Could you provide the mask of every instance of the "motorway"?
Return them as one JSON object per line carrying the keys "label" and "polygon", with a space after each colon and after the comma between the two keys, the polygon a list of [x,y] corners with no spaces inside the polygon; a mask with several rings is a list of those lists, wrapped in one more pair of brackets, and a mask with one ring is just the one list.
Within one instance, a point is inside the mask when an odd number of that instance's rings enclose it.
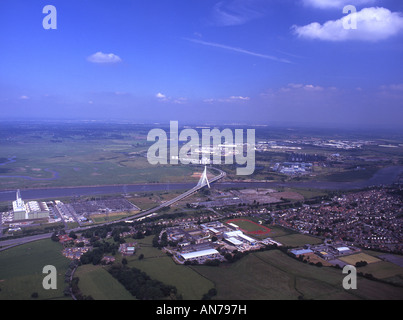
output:
{"label": "motorway", "polygon": [[[68,232],[72,231],[77,232],[81,231],[95,227],[113,224],[124,221],[128,221],[130,220],[137,219],[153,215],[160,210],[165,207],[167,207],[193,194],[206,186],[204,185],[197,185],[176,197],[170,200],[169,200],[158,206],[143,212],[118,220],[107,222],[100,224],[82,227],[74,228],[65,231]],[[52,237],[52,233],[43,234],[37,235],[14,239],[0,241],[0,251],[5,250],[14,246],[24,244],[30,242],[44,239]],[[219,171],[219,175],[212,178],[209,182],[210,184],[223,178],[227,175],[225,172],[217,168],[210,168]]]}

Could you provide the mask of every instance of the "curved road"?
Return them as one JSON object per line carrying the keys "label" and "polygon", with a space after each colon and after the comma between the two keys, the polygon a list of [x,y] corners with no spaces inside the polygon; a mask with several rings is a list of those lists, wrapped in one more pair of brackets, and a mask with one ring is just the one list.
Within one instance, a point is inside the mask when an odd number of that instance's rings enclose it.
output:
{"label": "curved road", "polygon": [[[95,225],[70,229],[65,231],[80,231],[88,229],[95,227],[107,225],[129,220],[136,219],[148,216],[155,213],[161,209],[169,206],[191,195],[204,187],[206,185],[196,186],[174,198],[156,207],[140,213],[122,219]],[[14,239],[0,241],[0,247],[7,246],[4,248],[0,248],[0,251],[5,250],[14,246],[23,244],[34,241],[50,238],[53,233],[47,233],[43,234],[37,235]],[[209,181],[210,184],[223,178],[227,175],[225,172],[217,168],[210,168],[219,171],[219,175],[216,176]]]}

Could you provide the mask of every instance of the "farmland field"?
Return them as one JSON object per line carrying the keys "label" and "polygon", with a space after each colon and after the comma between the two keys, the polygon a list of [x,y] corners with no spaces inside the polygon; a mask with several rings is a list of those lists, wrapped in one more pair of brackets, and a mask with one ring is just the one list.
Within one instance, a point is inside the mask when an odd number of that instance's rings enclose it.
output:
{"label": "farmland field", "polygon": [[365,253],[357,253],[359,254],[355,254],[343,257],[339,257],[339,260],[343,260],[341,261],[348,263],[346,264],[354,265],[358,262],[362,261],[366,261],[369,264],[377,262],[380,262],[381,260],[377,258],[372,256]]}
{"label": "farmland field", "polygon": [[283,236],[273,237],[274,240],[278,241],[284,245],[287,246],[296,247],[301,246],[307,244],[317,244],[322,243],[322,240],[314,237],[312,236],[301,234],[296,233],[292,233],[292,234],[285,235]]}
{"label": "farmland field", "polygon": [[[216,288],[218,295],[213,299],[237,300],[296,299],[300,298],[309,299],[401,299],[403,295],[403,288],[359,277],[357,284],[359,289],[347,291],[342,288],[342,280],[344,276],[340,270],[328,267],[321,268],[300,262],[277,250],[251,253],[233,264],[222,264],[218,267],[206,266],[188,266],[175,264],[171,257],[151,245],[152,235],[141,240],[126,239],[127,242],[138,241],[138,247],[135,255],[126,257],[129,267],[135,267],[145,272],[153,279],[175,286],[185,300],[199,300],[210,288]],[[64,296],[64,274],[70,261],[61,255],[61,245],[50,240],[43,240],[12,248],[0,253],[0,300],[9,299],[23,300],[30,299],[33,292],[38,292],[38,299],[71,299]],[[103,266],[81,265],[74,275],[80,279],[78,284],[83,295],[90,295],[97,300],[113,299],[117,300],[134,299],[107,271]],[[366,273],[371,273],[387,282],[401,284],[402,280],[401,268],[388,262],[381,261],[372,263],[357,270]],[[48,264],[56,265],[58,273],[58,290],[43,290],[42,285],[43,276],[42,267]],[[120,263],[123,257],[117,253],[115,263]],[[139,259],[139,254],[143,254],[143,259]]]}
{"label": "farmland field", "polygon": [[344,276],[341,271],[333,268],[318,267],[302,263],[277,250],[256,253],[250,254],[233,264],[217,267],[196,266],[192,267],[204,276],[214,282],[218,293],[215,299],[229,299],[234,300],[253,299],[257,300],[294,299],[302,298],[309,299],[343,299],[347,300],[364,299],[401,299],[403,294],[403,288],[361,278],[357,281],[358,289],[353,291],[344,290],[342,286],[342,280]]}
{"label": "farmland field", "polygon": [[80,279],[78,285],[82,294],[87,296],[90,295],[96,300],[136,300],[124,287],[119,281],[112,277],[112,276],[104,267],[100,266],[95,266],[91,264],[83,265],[78,268],[74,275]]}
{"label": "farmland field", "polygon": [[[184,299],[197,300],[201,299],[203,295],[208,292],[208,290],[214,287],[213,283],[196,272],[189,267],[184,265],[178,265],[174,263],[173,259],[157,248],[151,246],[153,236],[150,236],[140,240],[133,240],[138,243],[139,247],[136,251],[135,255],[125,257],[128,261],[128,266],[137,268],[147,273],[151,278],[162,282],[169,285],[173,285],[178,289],[178,293],[182,295]],[[144,258],[140,260],[138,258],[140,254],[144,254]],[[131,241],[129,238],[127,242]]]}
{"label": "farmland field", "polygon": [[[61,254],[62,245],[47,239],[26,244],[0,252],[0,300],[12,299],[15,300],[26,300],[31,299],[31,294],[35,292],[38,293],[38,299],[70,299],[70,297],[65,298],[63,291],[65,287],[64,276],[70,261]],[[52,265],[56,267],[57,271],[57,290],[45,290],[42,286],[42,282],[46,274],[42,273],[43,267],[47,265]]]}

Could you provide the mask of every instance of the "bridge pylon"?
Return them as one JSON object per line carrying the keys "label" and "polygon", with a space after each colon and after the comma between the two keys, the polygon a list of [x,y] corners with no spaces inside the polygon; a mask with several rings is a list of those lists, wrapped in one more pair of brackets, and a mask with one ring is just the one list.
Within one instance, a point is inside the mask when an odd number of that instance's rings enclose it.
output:
{"label": "bridge pylon", "polygon": [[202,187],[206,185],[207,185],[209,189],[210,187],[210,186],[207,176],[207,167],[205,166],[204,170],[197,185],[198,187]]}

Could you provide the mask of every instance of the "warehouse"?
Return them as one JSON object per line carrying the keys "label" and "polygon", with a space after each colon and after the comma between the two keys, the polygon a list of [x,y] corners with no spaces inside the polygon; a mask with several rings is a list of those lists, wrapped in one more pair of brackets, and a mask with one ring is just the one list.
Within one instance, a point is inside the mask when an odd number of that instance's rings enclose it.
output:
{"label": "warehouse", "polygon": [[186,261],[192,261],[202,259],[202,258],[206,260],[209,259],[215,259],[220,257],[220,255],[218,251],[214,249],[205,249],[207,250],[196,251],[185,253],[180,254],[181,258]]}
{"label": "warehouse", "polygon": [[291,250],[291,254],[292,253],[296,256],[302,255],[310,253],[312,253],[314,252],[310,249],[293,249],[295,250]]}
{"label": "warehouse", "polygon": [[234,237],[228,237],[230,238],[226,238],[225,241],[232,245],[236,246],[240,246],[244,243],[241,241],[240,241]]}

